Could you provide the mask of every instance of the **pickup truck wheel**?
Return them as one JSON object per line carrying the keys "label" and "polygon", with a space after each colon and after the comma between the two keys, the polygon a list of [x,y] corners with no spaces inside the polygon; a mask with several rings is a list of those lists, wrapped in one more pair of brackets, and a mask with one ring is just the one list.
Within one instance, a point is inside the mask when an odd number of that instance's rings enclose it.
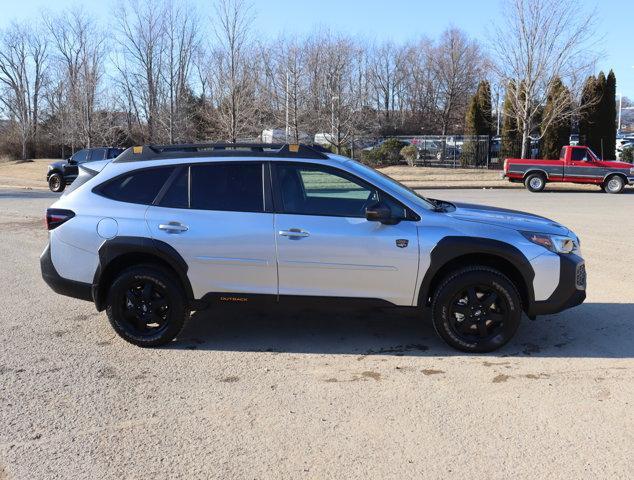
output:
{"label": "pickup truck wheel", "polygon": [[528,190],[532,192],[540,192],[544,189],[546,184],[546,180],[543,174],[539,173],[533,173],[526,177],[525,181],[525,185]]}
{"label": "pickup truck wheel", "polygon": [[180,331],[189,315],[189,311],[186,307],[184,293],[180,285],[173,280],[173,275],[158,266],[150,265],[143,265],[126,269],[115,279],[108,293],[106,310],[108,318],[113,328],[124,340],[141,347],[152,347],[166,344],[173,340]]}
{"label": "pickup truck wheel", "polygon": [[520,323],[522,311],[520,296],[514,284],[504,275],[498,271],[484,266],[472,266],[448,275],[434,294],[432,304],[432,316],[434,328],[444,341],[451,346],[464,352],[475,353],[491,352],[505,345],[514,335]]}
{"label": "pickup truck wheel", "polygon": [[603,190],[607,193],[615,194],[619,193],[624,189],[625,183],[622,177],[616,175],[607,178],[603,186]]}
{"label": "pickup truck wheel", "polygon": [[65,183],[63,177],[58,173],[54,173],[49,177],[48,182],[50,190],[57,193],[62,192],[65,188]]}

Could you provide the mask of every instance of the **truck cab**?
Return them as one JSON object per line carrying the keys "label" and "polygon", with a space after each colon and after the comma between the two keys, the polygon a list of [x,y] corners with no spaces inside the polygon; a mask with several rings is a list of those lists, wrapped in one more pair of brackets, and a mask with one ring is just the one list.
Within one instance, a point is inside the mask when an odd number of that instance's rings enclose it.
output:
{"label": "truck cab", "polygon": [[530,192],[539,192],[543,190],[548,182],[564,182],[580,184],[592,184],[600,186],[607,193],[620,193],[628,185],[634,185],[634,169],[632,164],[618,161],[610,161],[602,160],[587,146],[568,145],[562,148],[560,158],[556,160],[540,159],[506,159],[504,163],[504,170],[503,177],[512,182],[522,182]]}

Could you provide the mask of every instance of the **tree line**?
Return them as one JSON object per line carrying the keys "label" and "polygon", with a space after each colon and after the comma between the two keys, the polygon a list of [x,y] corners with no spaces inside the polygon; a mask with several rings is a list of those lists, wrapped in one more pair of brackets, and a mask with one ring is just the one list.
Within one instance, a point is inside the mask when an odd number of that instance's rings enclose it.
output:
{"label": "tree line", "polygon": [[337,151],[360,138],[401,135],[479,133],[483,122],[492,134],[492,108],[503,108],[502,127],[507,143],[520,146],[518,155],[526,156],[531,134],[545,137],[562,125],[575,121],[595,103],[600,87],[581,89],[577,81],[593,67],[589,50],[592,14],[585,15],[571,0],[507,0],[502,22],[485,45],[452,26],[436,38],[423,37],[411,42],[370,41],[320,28],[302,37],[261,38],[254,29],[255,12],[247,0],[217,0],[208,11],[197,11],[192,5],[177,0],[120,0],[111,19],[94,19],[80,6],[11,25],[0,33],[0,151],[23,159],[46,155],[65,156],[80,148],[94,146],[255,139],[264,128],[279,128],[290,141],[300,141],[321,132]]}

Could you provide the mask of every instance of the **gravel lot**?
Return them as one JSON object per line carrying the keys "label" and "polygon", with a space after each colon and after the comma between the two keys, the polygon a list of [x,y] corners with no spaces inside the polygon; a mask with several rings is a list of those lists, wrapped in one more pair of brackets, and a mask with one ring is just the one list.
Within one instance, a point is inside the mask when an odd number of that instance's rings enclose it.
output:
{"label": "gravel lot", "polygon": [[47,242],[41,214],[55,197],[47,192],[0,190],[0,479],[107,478],[249,478],[489,478],[632,478],[634,467],[634,282],[633,278],[634,192],[612,196],[597,192],[548,192],[534,195],[522,190],[435,190],[432,196],[528,210],[561,221],[580,234],[589,276],[589,297],[584,305],[560,314],[524,321],[515,339],[496,355],[467,356],[449,349],[437,338],[431,325],[412,315],[392,312],[342,312],[329,315],[314,311],[247,312],[229,309],[194,315],[178,341],[168,348],[145,351],[121,341],[91,304],[55,295],[40,279],[38,257]]}

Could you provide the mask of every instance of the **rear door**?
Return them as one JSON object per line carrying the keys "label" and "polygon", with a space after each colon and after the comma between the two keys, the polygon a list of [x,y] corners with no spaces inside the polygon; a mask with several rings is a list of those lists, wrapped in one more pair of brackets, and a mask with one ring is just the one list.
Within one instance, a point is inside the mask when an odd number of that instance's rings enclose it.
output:
{"label": "rear door", "polygon": [[276,258],[272,206],[266,201],[264,191],[265,185],[263,163],[258,161],[232,162],[218,162],[181,167],[146,213],[146,219],[153,238],[167,243],[178,251],[188,264],[188,275],[197,299],[208,293],[230,292],[234,293],[277,294],[277,281]]}
{"label": "rear door", "polygon": [[276,205],[275,228],[278,256],[279,295],[372,298],[387,300],[398,305],[412,305],[418,269],[418,247],[417,230],[413,221],[404,220],[393,226],[365,220],[365,208],[379,201],[389,204],[395,214],[403,216],[406,212],[402,205],[368,183],[342,170],[333,167],[303,162],[272,162]]}

